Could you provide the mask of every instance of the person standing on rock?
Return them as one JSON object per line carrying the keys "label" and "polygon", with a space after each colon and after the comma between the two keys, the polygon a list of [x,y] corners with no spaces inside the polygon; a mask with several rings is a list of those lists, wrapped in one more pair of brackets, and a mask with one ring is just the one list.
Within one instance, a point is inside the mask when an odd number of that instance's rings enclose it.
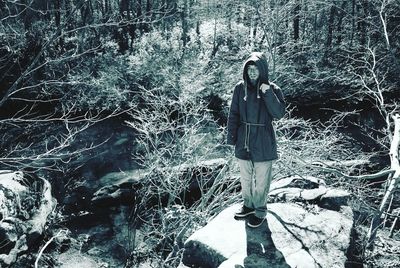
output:
{"label": "person standing on rock", "polygon": [[240,211],[235,214],[236,219],[244,218],[250,215],[247,225],[251,227],[257,227],[261,225],[266,218],[267,208],[267,197],[269,190],[272,177],[272,166],[278,157],[277,152],[277,144],[275,135],[275,131],[272,125],[272,119],[280,119],[284,116],[286,108],[286,104],[281,90],[277,85],[269,81],[268,72],[268,64],[265,54],[258,52],[253,52],[244,64],[243,71],[243,80],[236,84],[234,90],[229,112],[227,143],[235,146],[235,156],[238,160],[240,171],[240,179],[242,191],[242,195],[244,203]]}

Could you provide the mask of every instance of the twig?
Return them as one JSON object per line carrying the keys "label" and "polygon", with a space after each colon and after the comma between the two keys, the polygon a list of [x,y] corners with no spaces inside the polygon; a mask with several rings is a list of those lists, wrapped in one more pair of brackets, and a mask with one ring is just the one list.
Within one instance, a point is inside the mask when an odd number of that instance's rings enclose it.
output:
{"label": "twig", "polygon": [[55,236],[51,237],[41,249],[37,257],[34,266],[36,268],[40,267],[38,265],[40,259],[43,254],[44,250],[50,245],[55,238],[60,237],[64,232],[66,235],[67,231],[65,230],[60,230]]}

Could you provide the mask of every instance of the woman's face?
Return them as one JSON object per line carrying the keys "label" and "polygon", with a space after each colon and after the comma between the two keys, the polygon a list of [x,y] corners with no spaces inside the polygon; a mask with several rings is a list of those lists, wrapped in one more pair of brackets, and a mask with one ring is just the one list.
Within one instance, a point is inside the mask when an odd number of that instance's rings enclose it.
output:
{"label": "woman's face", "polygon": [[249,65],[247,70],[248,76],[251,81],[253,81],[257,80],[259,76],[259,72],[258,68],[254,65]]}

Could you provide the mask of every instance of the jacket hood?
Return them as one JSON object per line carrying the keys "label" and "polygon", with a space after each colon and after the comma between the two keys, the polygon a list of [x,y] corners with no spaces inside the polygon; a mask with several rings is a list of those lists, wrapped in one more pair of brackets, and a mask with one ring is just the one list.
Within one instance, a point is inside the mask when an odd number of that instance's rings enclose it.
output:
{"label": "jacket hood", "polygon": [[257,93],[257,98],[260,98],[259,92],[260,88],[260,85],[264,83],[269,85],[268,64],[267,58],[266,57],[264,53],[260,52],[253,52],[250,56],[245,62],[243,66],[243,78],[245,89],[245,95],[244,99],[246,102],[247,96],[247,89],[249,84],[249,78],[247,72],[248,66],[251,64],[255,64],[257,67],[259,71],[259,76],[256,87]]}
{"label": "jacket hood", "polygon": [[268,62],[266,57],[264,53],[260,52],[252,52],[250,56],[245,62],[243,66],[243,79],[246,83],[250,82],[248,80],[247,70],[249,65],[253,63],[256,65],[260,73],[259,80],[260,84],[262,83],[269,84],[268,69]]}

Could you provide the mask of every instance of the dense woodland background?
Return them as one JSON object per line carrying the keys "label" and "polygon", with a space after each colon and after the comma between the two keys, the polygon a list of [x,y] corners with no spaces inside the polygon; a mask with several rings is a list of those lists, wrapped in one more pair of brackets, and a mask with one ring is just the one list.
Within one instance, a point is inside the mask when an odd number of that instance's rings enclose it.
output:
{"label": "dense woodland background", "polygon": [[[357,222],[360,227],[358,262],[371,268],[384,253],[366,250],[367,234],[361,231],[370,224],[384,196],[392,202],[384,207],[386,227],[389,231],[398,213],[399,198],[398,185],[389,193],[390,176],[378,176],[372,180],[350,180],[339,173],[355,176],[378,172],[391,166],[389,150],[393,135],[393,115],[399,112],[400,88],[400,0],[343,0],[339,1],[315,0],[245,0],[119,0],[2,0],[0,5],[0,164],[2,169],[17,169],[47,177],[60,206],[43,239],[51,238],[61,222],[68,221],[69,215],[86,209],[90,204],[78,198],[71,201],[74,192],[81,190],[84,183],[99,178],[112,171],[140,169],[162,170],[163,176],[152,176],[154,186],[142,191],[128,210],[127,222],[131,231],[124,246],[126,267],[136,267],[147,260],[172,267],[179,262],[183,240],[195,229],[228,204],[239,201],[238,180],[232,180],[235,169],[223,171],[222,187],[203,194],[203,199],[188,201],[179,194],[188,184],[177,178],[177,171],[169,168],[216,158],[232,159],[232,148],[225,144],[226,122],[233,87],[241,78],[243,62],[253,50],[265,52],[269,61],[270,79],[281,87],[289,106],[287,117],[275,123],[279,140],[280,160],[277,164],[276,176],[307,173],[327,177],[331,183],[351,190],[354,194],[354,206],[363,211]],[[146,247],[138,246],[134,236],[139,228],[149,234]],[[312,165],[315,161],[336,163],[336,172],[327,172]],[[153,193],[170,196],[151,209],[146,209]],[[54,266],[54,248],[42,262]],[[123,147],[114,137],[122,137]]]}

